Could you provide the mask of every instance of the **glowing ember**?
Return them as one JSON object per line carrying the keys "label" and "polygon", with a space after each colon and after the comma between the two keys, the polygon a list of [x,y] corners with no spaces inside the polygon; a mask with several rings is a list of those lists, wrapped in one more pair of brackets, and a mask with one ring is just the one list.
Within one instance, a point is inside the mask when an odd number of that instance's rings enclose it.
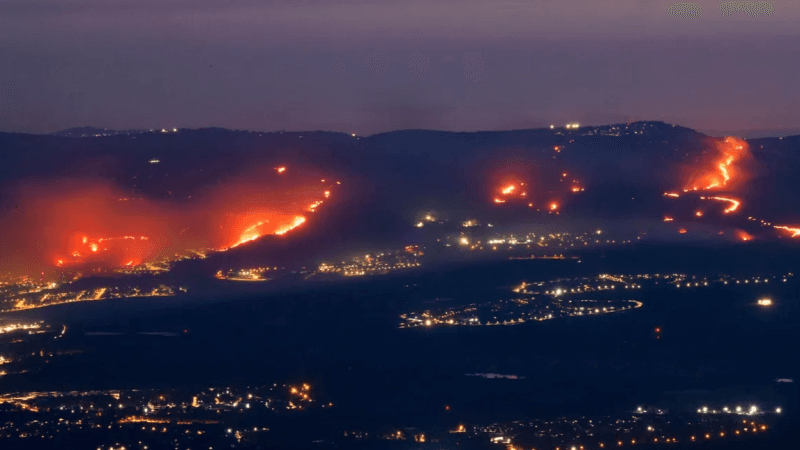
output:
{"label": "glowing ember", "polygon": [[276,168],[276,169],[278,173],[282,173],[286,171],[286,167],[280,167]]}
{"label": "glowing ember", "polygon": [[663,218],[664,222],[669,222],[675,220],[671,217],[667,216]]}
{"label": "glowing ember", "polygon": [[516,186],[512,184],[502,189],[502,191],[501,191],[503,195],[509,195],[513,193],[515,191],[516,187]]}
{"label": "glowing ember", "polygon": [[703,212],[699,210],[698,211],[697,210],[695,214],[697,217],[701,217],[703,216]]}
{"label": "glowing ember", "polygon": [[505,200],[503,200],[499,198],[495,198],[494,201],[494,202],[499,204],[504,203],[505,203]]}
{"label": "glowing ember", "polygon": [[688,233],[687,232],[687,230],[683,228],[681,228],[680,230],[679,228],[679,233],[682,234]]}
{"label": "glowing ember", "polygon": [[552,202],[550,205],[550,210],[552,211],[556,211],[558,208],[558,204],[556,202]]}
{"label": "glowing ember", "polygon": [[742,230],[737,230],[736,234],[739,239],[743,241],[749,241],[753,239],[753,236]]}
{"label": "glowing ember", "polygon": [[664,196],[667,196],[676,198],[680,197],[680,195],[676,193],[664,193]]}

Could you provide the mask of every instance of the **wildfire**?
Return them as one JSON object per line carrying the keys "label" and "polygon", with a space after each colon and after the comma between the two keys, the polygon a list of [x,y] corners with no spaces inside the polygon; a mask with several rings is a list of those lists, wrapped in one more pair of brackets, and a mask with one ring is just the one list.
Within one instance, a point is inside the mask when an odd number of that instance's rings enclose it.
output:
{"label": "wildfire", "polygon": [[242,234],[241,238],[237,242],[230,246],[230,248],[234,248],[247,242],[249,242],[259,238],[262,235],[256,230],[261,226],[269,222],[268,220],[266,221],[258,222],[258,223],[246,229]]}
{"label": "wildfire", "polygon": [[549,207],[551,211],[556,211],[558,208],[558,204],[556,202],[552,202]]}
{"label": "wildfire", "polygon": [[680,234],[686,234],[687,232],[687,230],[683,228],[682,228],[678,230]]}
{"label": "wildfire", "polygon": [[276,169],[278,173],[282,173],[286,171],[286,167],[280,167],[276,168]]}
{"label": "wildfire", "polygon": [[705,170],[688,186],[684,189],[684,193],[690,190],[708,190],[728,187],[729,183],[737,174],[733,163],[749,154],[746,142],[740,139],[733,137],[727,137],[717,146],[721,154],[712,164],[713,169],[709,170]]}
{"label": "wildfire", "polygon": [[736,234],[739,239],[743,241],[749,241],[753,239],[753,236],[742,230],[737,230]]}
{"label": "wildfire", "polygon": [[727,214],[731,213],[737,210],[740,205],[740,202],[734,199],[727,198],[721,197],[709,197],[707,199],[720,201],[729,202],[730,204],[723,212]]}
{"label": "wildfire", "polygon": [[498,190],[498,195],[492,200],[497,204],[501,204],[513,199],[525,199],[529,193],[521,188],[526,185],[525,183],[514,181],[504,183]]}
{"label": "wildfire", "polygon": [[669,193],[664,193],[664,196],[672,197],[676,198],[680,197],[680,195],[676,193],[672,193],[668,192]]}
{"label": "wildfire", "polygon": [[265,235],[285,234],[305,223],[309,211],[318,211],[334,194],[332,187],[339,184],[334,180],[322,185],[319,181],[330,177],[295,170],[290,178],[276,168],[268,166],[251,169],[216,186],[199,189],[191,201],[178,204],[145,198],[133,198],[129,201],[119,202],[129,194],[103,179],[72,179],[21,181],[11,186],[6,193],[20,208],[3,212],[10,219],[0,232],[0,245],[17,257],[0,261],[2,269],[23,274],[49,270],[48,278],[63,269],[85,269],[122,268],[234,248]]}
{"label": "wildfire", "polygon": [[800,236],[800,228],[795,227],[783,226],[774,226],[774,228],[784,230],[789,232],[792,233],[790,237],[794,238]]}
{"label": "wildfire", "polygon": [[673,218],[669,216],[665,216],[663,220],[665,222],[669,222],[674,220]]}
{"label": "wildfire", "polygon": [[283,235],[305,223],[306,221],[305,217],[301,216],[297,216],[291,224],[283,227],[278,230],[274,233],[277,235]]}

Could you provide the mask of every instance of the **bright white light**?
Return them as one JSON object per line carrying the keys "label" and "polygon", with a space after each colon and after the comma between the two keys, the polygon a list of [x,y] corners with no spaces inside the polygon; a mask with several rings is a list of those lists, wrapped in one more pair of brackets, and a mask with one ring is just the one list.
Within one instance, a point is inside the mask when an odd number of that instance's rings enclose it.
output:
{"label": "bright white light", "polygon": [[777,414],[781,414],[782,410],[779,406],[778,409],[777,407],[775,411]]}

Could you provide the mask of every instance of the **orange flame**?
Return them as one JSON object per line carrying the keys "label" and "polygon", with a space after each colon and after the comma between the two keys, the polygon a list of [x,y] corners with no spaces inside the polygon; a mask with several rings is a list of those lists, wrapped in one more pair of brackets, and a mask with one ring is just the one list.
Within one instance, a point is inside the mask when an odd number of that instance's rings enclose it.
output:
{"label": "orange flame", "polygon": [[302,216],[297,216],[291,224],[284,227],[275,232],[276,235],[283,235],[303,224],[307,220]]}
{"label": "orange flame", "polygon": [[790,237],[794,238],[800,236],[800,228],[796,227],[782,226],[774,226],[774,228],[784,230],[789,232],[792,233]]}
{"label": "orange flame", "polygon": [[733,165],[734,162],[745,157],[748,153],[747,143],[744,140],[733,137],[726,137],[718,146],[721,155],[716,159],[712,165],[713,169],[700,174],[684,191],[701,189],[706,190],[727,187],[729,183],[737,174]]}
{"label": "orange flame", "polygon": [[708,199],[728,202],[731,204],[723,212],[727,214],[731,213],[737,210],[740,205],[740,202],[734,199],[721,197],[708,197]]}
{"label": "orange flame", "polygon": [[667,216],[663,218],[664,222],[669,222],[675,220],[671,217]]}
{"label": "orange flame", "polygon": [[679,228],[679,233],[682,234],[688,233],[687,232],[687,230],[683,228],[681,228],[680,230]]}

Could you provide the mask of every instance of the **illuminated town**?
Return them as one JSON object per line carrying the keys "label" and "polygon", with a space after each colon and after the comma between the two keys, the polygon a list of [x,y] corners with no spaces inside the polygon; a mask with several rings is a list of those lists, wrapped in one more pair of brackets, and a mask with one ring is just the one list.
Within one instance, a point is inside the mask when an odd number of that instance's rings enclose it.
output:
{"label": "illuminated town", "polygon": [[215,278],[222,280],[251,282],[252,281],[269,281],[271,278],[285,269],[276,267],[257,267],[235,270],[231,269],[226,272],[219,271],[215,274]]}
{"label": "illuminated town", "polygon": [[150,288],[145,288],[136,286],[124,287],[101,287],[93,289],[69,290],[70,285],[61,286],[55,283],[49,283],[40,289],[15,293],[13,289],[6,289],[3,296],[0,300],[0,312],[7,312],[41,308],[62,304],[81,302],[96,301],[119,298],[154,297],[169,297],[174,296],[178,293],[187,291],[186,287],[175,287],[159,284]]}
{"label": "illuminated town", "polygon": [[175,389],[153,390],[127,390],[11,393],[0,395],[0,439],[11,448],[29,448],[33,445],[48,445],[52,448],[75,445],[71,448],[131,449],[192,448],[252,448],[257,445],[263,445],[276,433],[273,419],[333,407],[333,402],[319,402],[308,383],[277,384],[248,388],[219,387],[193,391]]}
{"label": "illuminated town", "polygon": [[655,406],[638,406],[629,412],[616,415],[562,417],[546,420],[538,419],[477,425],[460,423],[448,429],[432,429],[404,428],[387,431],[352,430],[343,432],[331,444],[345,445],[353,442],[406,441],[408,445],[395,448],[420,448],[412,445],[424,442],[439,448],[483,448],[566,450],[599,450],[615,448],[669,447],[684,448],[694,443],[740,441],[769,432],[775,423],[779,421],[783,412],[780,406],[759,406],[751,404],[735,406],[721,406],[713,410],[707,405],[701,406],[696,413],[689,411],[673,411]]}
{"label": "illuminated town", "polygon": [[364,255],[352,258],[350,262],[343,261],[339,263],[326,263],[320,264],[317,270],[317,274],[336,274],[347,277],[373,275],[384,275],[394,271],[416,268],[420,267],[420,257],[425,253],[415,246],[409,246],[405,250],[389,252],[390,251]]}
{"label": "illuminated town", "polygon": [[67,332],[67,325],[62,325],[54,327],[42,321],[26,321],[7,318],[0,318],[0,378],[7,375],[32,373],[36,372],[56,358],[80,353],[80,350],[65,349],[55,346],[56,342],[64,337]]}
{"label": "illuminated town", "polygon": [[541,299],[534,298],[502,300],[445,309],[438,311],[427,310],[420,313],[410,313],[400,316],[404,321],[399,328],[445,326],[472,326],[517,325],[529,322],[543,321],[567,317],[586,316],[613,313],[641,307],[643,303],[633,300],[562,300],[557,298],[550,297]]}
{"label": "illuminated town", "polygon": [[[407,313],[400,316],[402,320],[400,328],[455,326],[477,326],[516,325],[562,318],[617,313],[642,307],[643,303],[638,300],[609,299],[603,300],[581,298],[587,293],[604,294],[626,293],[640,295],[646,290],[663,289],[694,289],[717,286],[742,286],[787,282],[795,276],[791,272],[780,275],[741,277],[723,275],[712,277],[677,274],[651,274],[619,275],[603,274],[593,277],[560,278],[555,280],[534,282],[524,282],[512,289],[514,293],[531,297],[507,299]],[[775,303],[769,298],[759,298],[756,304],[765,308]]]}
{"label": "illuminated town", "polygon": [[[593,230],[580,233],[560,232],[553,232],[537,234],[532,232],[514,233],[509,232],[503,233],[493,233],[463,232],[455,234],[450,234],[439,240],[442,245],[474,251],[492,251],[533,249],[574,250],[604,246],[631,244],[646,237],[646,232],[636,236],[622,238],[609,236],[609,233],[602,230]],[[487,231],[492,226],[488,225]]]}

